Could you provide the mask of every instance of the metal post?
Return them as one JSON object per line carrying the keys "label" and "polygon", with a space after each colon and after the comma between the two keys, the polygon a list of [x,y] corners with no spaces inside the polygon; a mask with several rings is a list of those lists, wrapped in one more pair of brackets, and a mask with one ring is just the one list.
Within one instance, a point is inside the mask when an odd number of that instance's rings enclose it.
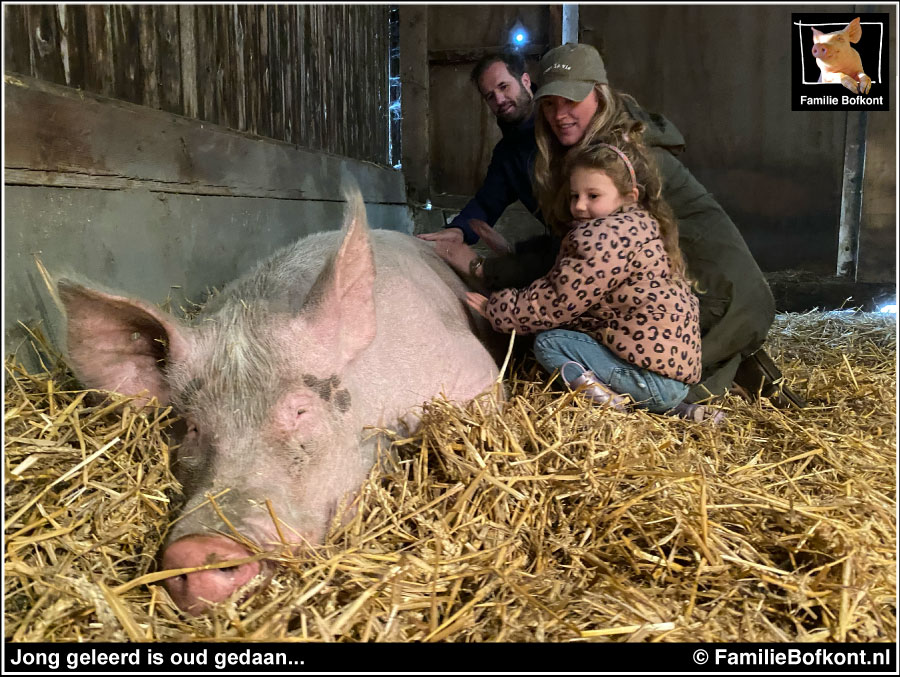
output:
{"label": "metal post", "polygon": [[576,44],[579,40],[578,28],[579,26],[579,6],[576,4],[564,4],[562,10],[562,29],[561,44],[565,44],[571,42]]}
{"label": "metal post", "polygon": [[845,138],[845,148],[837,266],[837,276],[856,281],[859,249],[859,240],[862,204],[866,149],[867,111],[851,112],[847,112]]}

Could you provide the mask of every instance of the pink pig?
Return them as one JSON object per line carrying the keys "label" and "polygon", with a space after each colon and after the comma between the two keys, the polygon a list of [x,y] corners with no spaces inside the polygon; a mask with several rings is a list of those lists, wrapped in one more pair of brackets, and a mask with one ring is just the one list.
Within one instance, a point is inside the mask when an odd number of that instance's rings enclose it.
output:
{"label": "pink pig", "polygon": [[812,52],[821,71],[819,82],[841,84],[852,91],[867,94],[871,86],[871,78],[864,73],[859,54],[850,44],[860,41],[862,31],[859,17],[852,20],[844,29],[826,34],[813,28],[813,43]]}
{"label": "pink pig", "polygon": [[[379,445],[390,447],[380,429],[413,430],[418,426],[422,403],[439,396],[464,403],[492,386],[499,372],[462,300],[467,287],[425,242],[398,232],[369,229],[360,190],[352,189],[343,231],[316,232],[277,252],[211,299],[195,321],[185,322],[144,301],[104,291],[71,279],[59,279],[58,290],[66,311],[69,362],[86,386],[154,398],[179,410],[185,425],[184,437],[173,457],[173,471],[185,488],[185,510],[169,532],[160,562],[163,569],[180,569],[251,556],[250,549],[229,537],[235,530],[266,553],[322,542],[342,504],[350,507],[376,459]],[[267,577],[275,564],[246,560],[232,567],[195,571],[170,577],[163,582],[174,602],[188,613],[199,614],[257,576]],[[219,496],[215,508],[206,496]]]}

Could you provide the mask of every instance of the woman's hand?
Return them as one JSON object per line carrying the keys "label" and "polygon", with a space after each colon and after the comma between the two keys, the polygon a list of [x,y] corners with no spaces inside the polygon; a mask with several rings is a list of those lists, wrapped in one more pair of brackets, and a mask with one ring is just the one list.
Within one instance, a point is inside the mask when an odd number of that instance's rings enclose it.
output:
{"label": "woman's hand", "polygon": [[488,298],[478,292],[466,292],[466,301],[469,306],[484,318],[489,319],[487,310]]}
{"label": "woman's hand", "polygon": [[513,248],[503,236],[485,222],[477,219],[470,219],[468,223],[473,230],[485,243],[493,252],[500,254],[507,254],[513,252]]}
{"label": "woman's hand", "polygon": [[418,238],[428,241],[440,242],[450,244],[462,244],[464,240],[463,229],[456,227],[449,227],[433,233],[418,234]]}

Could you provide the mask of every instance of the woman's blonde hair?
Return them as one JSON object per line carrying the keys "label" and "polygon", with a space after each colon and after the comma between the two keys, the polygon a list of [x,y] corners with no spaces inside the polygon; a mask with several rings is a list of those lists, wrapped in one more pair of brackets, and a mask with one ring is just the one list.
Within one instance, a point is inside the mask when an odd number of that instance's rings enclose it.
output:
{"label": "woman's blonde hair", "polygon": [[631,160],[636,174],[639,191],[639,201],[659,223],[661,238],[668,256],[673,276],[690,280],[678,242],[678,226],[674,214],[662,195],[662,183],[658,168],[643,140],[644,124],[633,119],[627,111],[625,100],[629,99],[636,105],[634,99],[613,89],[606,84],[596,83],[593,90],[598,100],[598,109],[589,123],[582,139],[571,147],[562,146],[550,128],[538,104],[535,122],[535,133],[538,151],[534,167],[534,190],[544,219],[555,232],[564,232],[571,219],[569,200],[569,174],[575,166],[591,167],[589,158],[596,154],[610,154],[621,166],[626,184],[615,183],[622,193],[631,191],[630,175],[621,159],[608,149],[597,147],[597,143],[607,143],[619,147]]}

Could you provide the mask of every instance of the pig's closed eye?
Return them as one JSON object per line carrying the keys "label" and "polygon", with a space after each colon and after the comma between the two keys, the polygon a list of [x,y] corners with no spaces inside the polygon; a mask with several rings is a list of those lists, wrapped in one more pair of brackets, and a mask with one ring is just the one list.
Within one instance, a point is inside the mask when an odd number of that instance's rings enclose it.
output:
{"label": "pig's closed eye", "polygon": [[296,411],[296,415],[298,419],[299,418],[304,414],[306,413],[306,410],[304,409],[299,409]]}
{"label": "pig's closed eye", "polygon": [[190,438],[196,437],[199,433],[198,429],[195,423],[188,420],[186,430],[186,436]]}

